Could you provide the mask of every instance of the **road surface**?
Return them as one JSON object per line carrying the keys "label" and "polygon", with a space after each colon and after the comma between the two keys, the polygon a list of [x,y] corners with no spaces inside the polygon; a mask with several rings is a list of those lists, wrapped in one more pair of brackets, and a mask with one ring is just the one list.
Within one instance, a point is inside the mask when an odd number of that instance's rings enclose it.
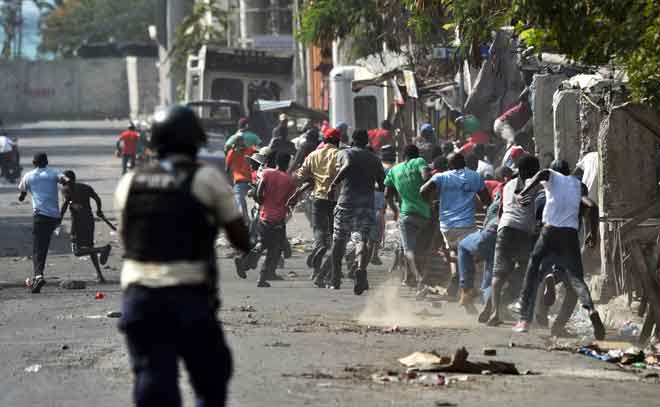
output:
{"label": "road surface", "polygon": [[[412,292],[399,288],[395,277],[387,273],[385,266],[370,268],[371,291],[360,297],[354,296],[348,280],[340,291],[313,288],[304,261],[304,243],[312,237],[306,219],[297,213],[289,227],[289,237],[302,240],[281,272],[287,281],[274,282],[272,288],[258,290],[254,271],[243,281],[236,276],[226,248],[220,246],[221,264],[222,318],[235,361],[235,374],[231,384],[229,406],[432,406],[436,405],[483,406],[573,406],[658,405],[658,380],[622,371],[615,366],[569,352],[543,350],[550,341],[548,330],[538,329],[523,335],[513,335],[509,325],[495,329],[480,326],[455,304],[438,301],[415,302]],[[121,293],[118,283],[122,252],[117,237],[101,222],[97,222],[96,237],[98,243],[112,242],[113,252],[104,273],[111,283],[96,285],[90,261],[72,257],[66,233],[53,239],[46,272],[48,284],[39,295],[31,295],[20,285],[31,273],[31,205],[17,203],[16,185],[1,184],[0,191],[0,406],[109,406],[131,405],[132,376],[123,339],[116,329],[116,319],[106,317],[107,312],[118,311]],[[112,156],[115,135],[91,123],[80,125],[51,123],[33,134],[24,130],[20,143],[25,166],[29,168],[29,158],[37,151],[47,151],[52,167],[76,170],[80,181],[92,184],[102,197],[106,214],[114,220],[111,197],[119,175],[120,161]],[[415,351],[434,351],[448,355],[463,346],[471,353],[470,360],[485,361],[492,359],[514,362],[519,370],[538,374],[516,376],[474,375],[447,386],[429,387],[404,383],[376,383],[371,377],[389,370],[401,373],[406,370],[396,360]],[[86,280],[87,289],[66,291],[57,284],[64,279]],[[184,373],[181,380],[186,405],[192,406],[191,390]],[[383,333],[383,326],[401,324],[401,332]],[[482,356],[483,347],[495,347],[497,357]],[[105,299],[95,300],[95,292],[104,292]],[[383,253],[386,265],[392,261],[389,253]]]}

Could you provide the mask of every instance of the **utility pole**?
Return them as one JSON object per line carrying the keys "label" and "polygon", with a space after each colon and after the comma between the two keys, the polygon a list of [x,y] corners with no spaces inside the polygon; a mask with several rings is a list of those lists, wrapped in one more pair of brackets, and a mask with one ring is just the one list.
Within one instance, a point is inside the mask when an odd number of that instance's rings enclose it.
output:
{"label": "utility pole", "polygon": [[169,56],[169,52],[175,40],[176,29],[183,19],[185,14],[185,6],[186,0],[160,0],[158,5],[160,18],[158,22],[159,58],[160,105],[164,106],[175,103],[177,99],[176,86],[179,81],[181,73],[172,71],[172,66]]}

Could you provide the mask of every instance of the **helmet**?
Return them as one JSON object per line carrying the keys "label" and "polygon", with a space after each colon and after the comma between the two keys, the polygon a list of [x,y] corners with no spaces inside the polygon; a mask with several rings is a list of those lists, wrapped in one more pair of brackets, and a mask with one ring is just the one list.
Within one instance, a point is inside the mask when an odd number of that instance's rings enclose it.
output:
{"label": "helmet", "polygon": [[171,153],[182,153],[190,155],[195,155],[200,147],[206,143],[207,139],[206,135],[196,115],[190,108],[179,105],[172,105],[157,111],[154,115],[152,123],[150,145],[161,156]]}

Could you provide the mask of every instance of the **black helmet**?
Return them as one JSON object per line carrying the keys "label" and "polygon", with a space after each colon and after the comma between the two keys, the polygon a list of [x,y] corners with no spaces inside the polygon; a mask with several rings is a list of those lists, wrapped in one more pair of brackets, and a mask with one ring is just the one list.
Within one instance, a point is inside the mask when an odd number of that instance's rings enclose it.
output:
{"label": "black helmet", "polygon": [[173,153],[181,153],[195,156],[200,147],[206,143],[207,139],[206,135],[196,115],[189,107],[178,105],[172,105],[157,111],[154,115],[151,130],[150,146],[161,156]]}

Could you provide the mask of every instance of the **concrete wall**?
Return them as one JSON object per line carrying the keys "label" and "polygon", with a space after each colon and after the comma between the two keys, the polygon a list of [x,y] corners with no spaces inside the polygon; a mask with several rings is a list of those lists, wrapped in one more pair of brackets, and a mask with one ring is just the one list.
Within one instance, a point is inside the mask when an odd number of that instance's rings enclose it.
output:
{"label": "concrete wall", "polygon": [[563,90],[555,92],[553,99],[554,139],[554,148],[555,158],[566,160],[570,165],[572,169],[580,158],[580,132],[578,131],[579,119],[579,107],[578,102],[579,94],[579,90]]}
{"label": "concrete wall", "polygon": [[601,216],[608,217],[623,217],[655,200],[657,196],[656,156],[658,149],[658,138],[646,128],[628,114],[625,108],[616,108],[605,118],[601,124],[598,142],[598,150],[600,154],[599,193],[599,205],[601,209]]}
{"label": "concrete wall", "polygon": [[532,107],[533,113],[533,129],[537,155],[541,163],[542,168],[547,168],[554,158],[555,152],[554,146],[555,142],[553,120],[553,96],[555,92],[559,87],[562,81],[566,79],[566,76],[559,74],[535,74],[532,85],[533,91]]}
{"label": "concrete wall", "polygon": [[[74,58],[52,61],[0,61],[0,117],[13,121],[121,118],[129,116],[129,101],[126,63],[124,58],[85,59]],[[146,82],[144,86],[153,87],[154,83]]]}

